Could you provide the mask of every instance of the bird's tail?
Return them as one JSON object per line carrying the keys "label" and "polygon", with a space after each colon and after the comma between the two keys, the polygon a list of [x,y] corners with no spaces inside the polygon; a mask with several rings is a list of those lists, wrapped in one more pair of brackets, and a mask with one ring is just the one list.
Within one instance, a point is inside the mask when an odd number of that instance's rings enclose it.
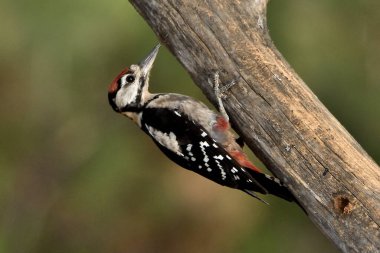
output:
{"label": "bird's tail", "polygon": [[279,197],[288,201],[294,201],[296,200],[291,192],[283,185],[279,179],[269,175],[248,169],[247,170],[248,174],[249,173],[256,184],[256,185],[255,189],[244,189],[245,192],[256,198],[257,198],[265,203],[267,203],[255,195],[254,191],[261,192],[259,193],[266,194],[270,194]]}

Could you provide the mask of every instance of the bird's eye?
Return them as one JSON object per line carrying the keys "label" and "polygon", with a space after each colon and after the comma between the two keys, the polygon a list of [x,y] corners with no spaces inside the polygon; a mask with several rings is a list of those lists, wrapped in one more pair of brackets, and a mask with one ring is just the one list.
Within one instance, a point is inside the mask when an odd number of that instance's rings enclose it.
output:
{"label": "bird's eye", "polygon": [[135,76],[133,75],[129,75],[126,77],[126,81],[129,83],[133,83],[135,80]]}

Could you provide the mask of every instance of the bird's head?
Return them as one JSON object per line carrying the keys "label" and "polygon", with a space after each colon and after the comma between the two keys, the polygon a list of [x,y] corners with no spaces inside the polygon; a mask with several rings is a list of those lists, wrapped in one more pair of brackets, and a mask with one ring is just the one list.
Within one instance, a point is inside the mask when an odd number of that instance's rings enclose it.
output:
{"label": "bird's head", "polygon": [[147,99],[150,94],[148,91],[149,81],[149,75],[153,65],[155,59],[158,53],[160,45],[158,44],[149,54],[146,58],[137,65],[132,65],[124,69],[113,81],[109,86],[108,91],[108,96],[109,102],[111,106],[115,111],[120,113],[125,112],[131,112],[140,110],[144,105]]}

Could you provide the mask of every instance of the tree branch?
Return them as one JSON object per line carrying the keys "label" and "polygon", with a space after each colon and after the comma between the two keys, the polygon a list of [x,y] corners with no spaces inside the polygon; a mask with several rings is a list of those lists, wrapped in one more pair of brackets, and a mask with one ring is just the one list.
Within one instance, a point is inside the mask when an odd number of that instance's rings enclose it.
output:
{"label": "tree branch", "polygon": [[380,169],[361,147],[329,112],[289,65],[273,45],[268,33],[266,19],[266,0],[240,1],[205,0],[193,1],[167,0],[130,0],[135,7],[146,20],[160,38],[187,70],[195,82],[212,102],[216,102],[212,88],[207,81],[217,69],[222,71],[222,80],[226,83],[234,79],[238,82],[230,89],[224,103],[237,132],[243,136],[247,144],[272,172],[286,183],[316,225],[328,237],[344,252],[371,252],[380,251]]}

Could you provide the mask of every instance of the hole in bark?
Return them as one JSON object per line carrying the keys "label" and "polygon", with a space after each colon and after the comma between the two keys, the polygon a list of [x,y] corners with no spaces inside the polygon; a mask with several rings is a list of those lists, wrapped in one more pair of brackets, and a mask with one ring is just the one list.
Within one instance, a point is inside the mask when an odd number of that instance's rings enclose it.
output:
{"label": "hole in bark", "polygon": [[337,213],[346,215],[351,213],[353,209],[354,205],[350,202],[349,198],[345,197],[346,196],[339,195],[334,198],[333,201],[334,208]]}

